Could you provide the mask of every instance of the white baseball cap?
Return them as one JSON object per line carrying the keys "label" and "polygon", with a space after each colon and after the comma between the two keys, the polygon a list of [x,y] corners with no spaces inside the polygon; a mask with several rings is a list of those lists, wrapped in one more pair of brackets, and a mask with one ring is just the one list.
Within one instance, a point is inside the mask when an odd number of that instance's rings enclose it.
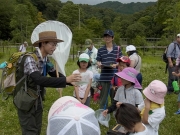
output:
{"label": "white baseball cap", "polygon": [[176,35],[178,36],[176,37],[180,37],[180,33]]}
{"label": "white baseball cap", "polygon": [[53,105],[51,107],[48,116],[48,120],[47,135],[100,135],[100,128],[98,122],[98,120],[96,119],[94,110],[93,110],[87,106],[79,102],[76,98],[69,96],[64,96],[55,101]]}
{"label": "white baseball cap", "polygon": [[126,48],[126,52],[133,51],[137,50],[135,49],[137,48],[133,45],[128,45]]}
{"label": "white baseball cap", "polygon": [[88,62],[89,62],[89,55],[85,53],[82,53],[79,57],[79,62],[83,61]]}

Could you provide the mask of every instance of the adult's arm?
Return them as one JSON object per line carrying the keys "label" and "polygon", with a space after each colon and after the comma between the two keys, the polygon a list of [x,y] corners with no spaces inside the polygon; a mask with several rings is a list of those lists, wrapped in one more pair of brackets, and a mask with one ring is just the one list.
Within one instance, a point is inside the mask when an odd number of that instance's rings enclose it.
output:
{"label": "adult's arm", "polygon": [[61,76],[58,78],[54,77],[50,77],[42,76],[40,72],[38,71],[34,71],[36,72],[32,72],[30,75],[30,76],[36,84],[41,86],[44,87],[51,87],[58,88],[62,88],[66,87],[66,78],[65,76]]}

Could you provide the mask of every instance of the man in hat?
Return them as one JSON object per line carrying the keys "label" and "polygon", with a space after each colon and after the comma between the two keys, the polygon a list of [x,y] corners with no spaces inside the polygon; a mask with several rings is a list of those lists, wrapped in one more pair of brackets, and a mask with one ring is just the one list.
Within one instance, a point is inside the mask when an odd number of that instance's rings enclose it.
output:
{"label": "man in hat", "polygon": [[175,70],[175,66],[176,62],[175,62],[178,57],[180,54],[180,34],[177,34],[176,39],[175,41],[174,41],[168,46],[166,55],[168,60],[168,83],[167,87],[168,91],[168,94],[172,93],[174,90],[172,86],[172,82],[175,80],[177,80],[177,78],[176,77],[172,75],[172,72],[176,71]]}
{"label": "man in hat", "polygon": [[105,45],[102,47],[98,49],[98,52],[96,60],[98,61],[97,64],[99,68],[101,68],[100,80],[99,80],[101,84],[102,88],[100,95],[100,108],[102,109],[106,109],[107,105],[108,93],[110,93],[111,99],[111,104],[113,101],[114,95],[114,91],[110,89],[111,83],[111,81],[113,77],[115,72],[117,72],[117,68],[118,64],[116,63],[116,59],[122,56],[122,54],[121,49],[117,46],[113,44],[114,36],[114,32],[111,30],[106,30],[104,33],[103,37],[105,42]]}
{"label": "man in hat", "polygon": [[[97,63],[96,59],[97,55],[97,51],[99,51],[95,48],[94,44],[91,39],[86,39],[85,42],[85,46],[86,44],[87,48],[84,52],[88,54],[90,58],[90,61],[91,65],[88,69],[92,71],[93,73],[93,75],[99,74],[97,68],[97,64],[95,63]],[[94,94],[94,88],[96,87],[96,83],[94,78],[93,76],[91,87],[91,94],[92,98]]]}
{"label": "man in hat", "polygon": [[25,41],[19,48],[19,52],[26,52],[26,48],[28,47],[28,43]]}
{"label": "man in hat", "polygon": [[[22,74],[28,75],[27,76],[27,81],[28,81],[27,85],[27,89],[31,89],[36,90],[39,94],[39,96],[32,108],[27,112],[17,108],[19,120],[21,126],[22,132],[23,135],[40,135],[42,123],[42,115],[43,113],[42,100],[44,96],[45,91],[44,87],[48,87],[61,88],[66,87],[66,84],[69,83],[80,81],[81,77],[80,78],[80,74],[74,74],[67,77],[66,77],[59,73],[59,78],[56,77],[56,72],[53,66],[48,66],[51,65],[49,59],[48,60],[47,55],[52,55],[56,48],[58,42],[63,42],[63,40],[57,39],[56,32],[52,31],[45,31],[39,33],[39,40],[32,45],[38,49],[35,51],[35,55],[36,55],[38,59],[36,62],[31,56],[23,57],[21,61],[20,62],[24,61],[24,70]],[[45,77],[48,73],[51,77]]]}
{"label": "man in hat", "polygon": [[91,39],[86,39],[85,41],[85,45],[87,45],[87,48],[84,52],[88,54],[90,58],[91,66],[89,69],[92,70],[93,74],[95,72],[97,72],[96,61],[97,54],[97,50],[94,45]]}

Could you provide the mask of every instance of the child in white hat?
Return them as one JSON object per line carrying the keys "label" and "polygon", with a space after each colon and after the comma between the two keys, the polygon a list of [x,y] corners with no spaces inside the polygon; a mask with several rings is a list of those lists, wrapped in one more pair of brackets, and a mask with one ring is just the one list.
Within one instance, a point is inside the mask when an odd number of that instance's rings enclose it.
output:
{"label": "child in white hat", "polygon": [[143,91],[143,92],[146,98],[145,98],[144,102],[141,103],[138,107],[141,112],[142,121],[146,126],[150,135],[158,135],[159,124],[160,124],[165,117],[164,99],[165,95],[166,95],[167,89],[166,85],[161,81],[157,80],[153,80]]}

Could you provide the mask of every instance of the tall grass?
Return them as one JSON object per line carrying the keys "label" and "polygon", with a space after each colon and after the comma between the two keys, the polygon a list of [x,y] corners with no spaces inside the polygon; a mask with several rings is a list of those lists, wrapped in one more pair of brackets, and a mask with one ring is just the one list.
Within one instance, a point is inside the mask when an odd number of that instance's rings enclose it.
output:
{"label": "tall grass", "polygon": [[[0,134],[3,135],[19,135],[21,134],[21,130],[19,124],[16,110],[12,102],[12,98],[11,96],[8,100],[4,101],[0,100]],[[165,100],[166,117],[165,118],[160,125],[159,131],[159,135],[179,135],[180,133],[180,127],[179,129],[180,121],[180,115],[174,115],[174,112],[177,111],[177,96],[176,94],[172,94],[170,95],[166,95]],[[157,79],[162,80],[165,84],[167,81],[167,74],[164,73],[165,67],[165,63],[163,63],[160,57],[149,57],[145,56],[143,57],[142,58],[142,70],[141,70],[143,77],[143,88],[144,88],[153,80]],[[44,106],[43,118],[42,133],[40,134],[44,135],[46,134],[47,120],[48,112],[53,102],[59,98],[59,93],[53,88],[47,88],[46,101],[45,99]],[[67,75],[70,75],[73,71],[74,70],[78,68],[76,61],[71,60],[70,58],[68,62],[67,62],[65,70]],[[113,115],[111,113],[111,119],[109,124],[110,126],[111,127],[107,128],[101,125],[101,135],[105,135],[107,131],[111,128],[116,125],[116,123]],[[67,87],[63,89],[63,96],[69,95],[71,96],[73,92],[73,87]],[[90,107],[96,110],[99,108],[99,105],[92,102],[91,103]],[[7,57],[0,59],[0,62],[3,62]]]}

